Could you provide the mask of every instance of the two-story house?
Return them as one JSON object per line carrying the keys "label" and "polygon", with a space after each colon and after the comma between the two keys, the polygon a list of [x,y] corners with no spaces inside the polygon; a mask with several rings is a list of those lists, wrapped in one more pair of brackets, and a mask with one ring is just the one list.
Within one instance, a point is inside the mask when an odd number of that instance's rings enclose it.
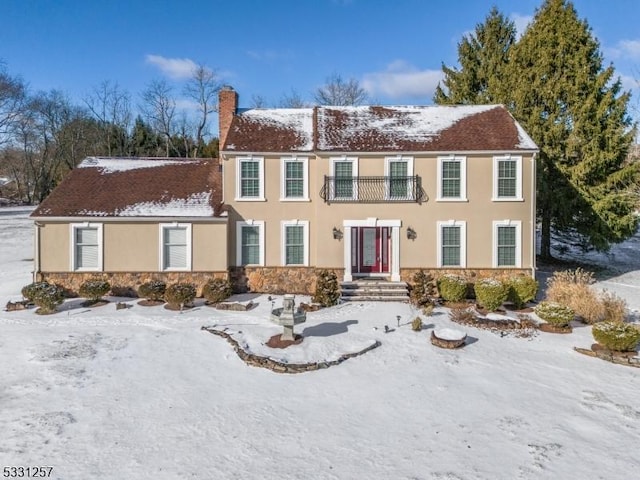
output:
{"label": "two-story house", "polygon": [[424,268],[437,276],[450,271],[471,277],[535,273],[535,144],[503,106],[401,106],[321,107],[294,109],[238,109],[238,93],[226,86],[219,96],[220,156],[219,160],[133,159],[87,158],[32,214],[36,222],[35,278],[59,282],[75,289],[88,276],[102,275],[117,285],[134,287],[149,279],[190,280],[201,286],[210,276],[229,276],[238,291],[312,293],[318,269],[334,270],[342,282],[371,277],[392,282],[409,281],[416,270]]}
{"label": "two-story house", "polygon": [[425,269],[437,274],[454,271],[469,276],[533,274],[535,266],[535,157],[537,146],[503,106],[374,106],[239,110],[237,93],[228,87],[220,92],[220,158],[223,170],[223,199],[229,219],[229,264],[232,278],[254,290],[309,291],[317,268],[334,270],[342,281],[372,277],[407,282],[416,270]]}

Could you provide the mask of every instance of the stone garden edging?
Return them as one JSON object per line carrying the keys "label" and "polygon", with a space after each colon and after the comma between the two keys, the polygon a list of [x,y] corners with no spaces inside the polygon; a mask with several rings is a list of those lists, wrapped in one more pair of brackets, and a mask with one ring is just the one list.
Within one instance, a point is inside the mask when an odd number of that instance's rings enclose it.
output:
{"label": "stone garden edging", "polygon": [[210,327],[204,326],[200,329],[208,332],[226,339],[232,346],[238,357],[250,366],[265,368],[277,373],[288,373],[293,374],[325,369],[340,364],[350,358],[360,356],[380,346],[381,342],[377,341],[372,345],[358,352],[341,355],[339,359],[331,361],[317,362],[298,364],[290,364],[246,352],[231,335],[223,331]]}
{"label": "stone garden edging", "polygon": [[585,355],[598,358],[616,364],[630,366],[640,368],[640,357],[634,352],[625,353],[611,351],[603,348],[589,349],[574,347],[574,350]]}

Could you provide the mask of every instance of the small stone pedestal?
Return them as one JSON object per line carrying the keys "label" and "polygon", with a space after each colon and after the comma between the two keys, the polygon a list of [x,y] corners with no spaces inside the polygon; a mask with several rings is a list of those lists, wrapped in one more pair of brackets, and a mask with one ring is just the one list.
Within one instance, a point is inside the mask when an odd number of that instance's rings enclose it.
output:
{"label": "small stone pedestal", "polygon": [[284,341],[295,341],[294,326],[297,324],[306,322],[306,312],[302,311],[296,311],[295,306],[294,295],[288,294],[284,296],[283,307],[272,310],[270,317],[271,321],[284,327],[280,338]]}
{"label": "small stone pedestal", "polygon": [[452,349],[463,347],[466,341],[466,333],[462,331],[448,328],[443,328],[432,331],[431,336],[431,342],[432,344],[441,348]]}

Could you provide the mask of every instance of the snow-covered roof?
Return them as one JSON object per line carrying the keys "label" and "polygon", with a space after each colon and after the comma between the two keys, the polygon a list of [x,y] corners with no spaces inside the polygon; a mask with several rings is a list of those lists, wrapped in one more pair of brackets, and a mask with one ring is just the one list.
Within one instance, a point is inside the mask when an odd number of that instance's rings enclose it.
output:
{"label": "snow-covered roof", "polygon": [[537,146],[505,108],[500,105],[468,105],[464,106],[394,106],[320,107],[300,109],[250,109],[239,112],[234,117],[223,150],[227,151],[278,152],[312,151],[325,152],[340,151],[365,152],[408,151],[503,151],[536,150]]}
{"label": "snow-covered roof", "polygon": [[115,158],[89,157],[68,175],[64,180],[31,215],[37,217],[210,217],[220,216],[222,183],[218,164],[212,160],[203,160],[140,158]]}

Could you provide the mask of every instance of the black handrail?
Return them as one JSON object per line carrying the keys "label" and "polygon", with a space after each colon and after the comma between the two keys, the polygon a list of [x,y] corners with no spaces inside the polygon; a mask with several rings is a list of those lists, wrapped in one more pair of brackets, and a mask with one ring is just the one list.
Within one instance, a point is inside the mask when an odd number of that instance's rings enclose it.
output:
{"label": "black handrail", "polygon": [[420,176],[409,176],[405,177],[375,176],[344,177],[324,176],[324,183],[320,192],[321,198],[327,203],[386,203],[390,202],[405,203],[422,203],[428,199],[422,185]]}

